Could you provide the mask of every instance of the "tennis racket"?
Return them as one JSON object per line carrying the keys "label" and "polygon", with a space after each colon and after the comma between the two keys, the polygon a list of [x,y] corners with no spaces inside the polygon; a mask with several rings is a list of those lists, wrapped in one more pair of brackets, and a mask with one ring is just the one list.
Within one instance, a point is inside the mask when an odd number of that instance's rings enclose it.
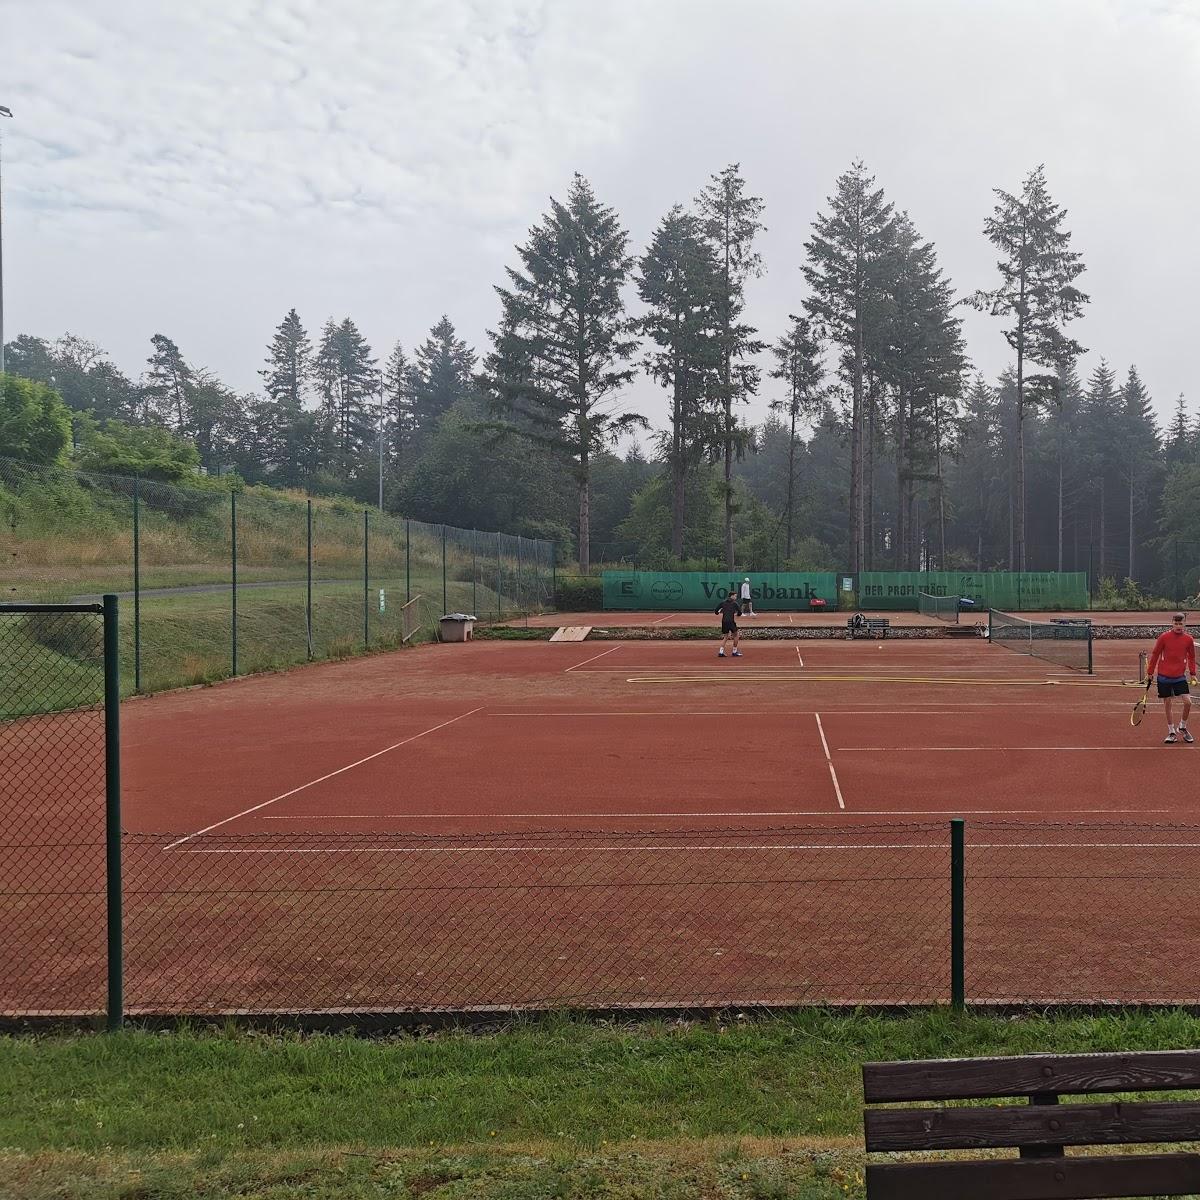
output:
{"label": "tennis racket", "polygon": [[1135,727],[1140,724],[1147,708],[1147,700],[1151,686],[1151,681],[1148,680],[1142,696],[1135,704],[1130,717],[1131,725]]}

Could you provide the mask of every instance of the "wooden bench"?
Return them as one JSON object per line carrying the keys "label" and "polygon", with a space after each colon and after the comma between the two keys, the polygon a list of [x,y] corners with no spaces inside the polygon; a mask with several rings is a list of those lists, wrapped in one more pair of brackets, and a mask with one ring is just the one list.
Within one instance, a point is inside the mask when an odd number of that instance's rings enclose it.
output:
{"label": "wooden bench", "polygon": [[867,618],[865,624],[859,627],[854,626],[852,618],[847,620],[847,636],[851,638],[861,637],[866,638],[886,638],[887,632],[890,627],[890,620],[881,618]]}
{"label": "wooden bench", "polygon": [[867,1152],[930,1151],[994,1148],[1019,1149],[1020,1158],[965,1159],[868,1165],[866,1176],[868,1200],[1064,1200],[1181,1195],[1200,1191],[1200,1152],[1065,1155],[1065,1148],[1200,1141],[1200,1101],[1186,1100],[1058,1102],[1063,1095],[1200,1089],[1200,1050],[1127,1053],[1052,1055],[863,1064],[864,1100],[869,1104],[1025,1098],[1028,1104],[877,1108],[864,1111]]}

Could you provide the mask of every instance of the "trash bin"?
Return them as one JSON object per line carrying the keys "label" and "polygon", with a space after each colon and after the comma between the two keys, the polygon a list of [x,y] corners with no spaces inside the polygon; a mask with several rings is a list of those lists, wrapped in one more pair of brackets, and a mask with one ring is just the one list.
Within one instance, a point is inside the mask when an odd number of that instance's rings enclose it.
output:
{"label": "trash bin", "polygon": [[462,613],[454,613],[441,616],[439,624],[440,640],[444,642],[463,642],[471,640],[476,616]]}

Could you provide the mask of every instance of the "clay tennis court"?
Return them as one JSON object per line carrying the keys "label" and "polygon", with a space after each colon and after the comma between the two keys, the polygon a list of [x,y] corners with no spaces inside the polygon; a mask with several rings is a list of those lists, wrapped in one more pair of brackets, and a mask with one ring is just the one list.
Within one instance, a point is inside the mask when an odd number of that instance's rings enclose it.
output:
{"label": "clay tennis court", "polygon": [[[1189,883],[1200,863],[1200,826],[1193,803],[1200,748],[1162,746],[1158,720],[1130,728],[1138,643],[1096,642],[1094,676],[1024,657],[984,641],[748,641],[743,659],[718,661],[712,642],[475,643],[422,648],[136,700],[123,707],[127,986],[131,1012],[346,1011],[827,1003],[932,1003],[947,997],[949,818],[968,820],[968,997],[974,1001],[1144,1001],[1200,999],[1200,926]],[[58,909],[24,925],[44,966],[36,1009],[83,1009],[102,986],[85,921],[70,926],[74,957],[46,953]]]}

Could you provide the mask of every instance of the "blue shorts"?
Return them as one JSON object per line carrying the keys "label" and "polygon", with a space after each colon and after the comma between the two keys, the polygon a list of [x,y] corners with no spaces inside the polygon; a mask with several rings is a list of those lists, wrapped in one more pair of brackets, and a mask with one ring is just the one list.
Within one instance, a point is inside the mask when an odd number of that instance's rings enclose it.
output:
{"label": "blue shorts", "polygon": [[1190,691],[1186,676],[1170,678],[1159,675],[1157,679],[1157,686],[1158,696],[1163,699],[1188,695]]}

